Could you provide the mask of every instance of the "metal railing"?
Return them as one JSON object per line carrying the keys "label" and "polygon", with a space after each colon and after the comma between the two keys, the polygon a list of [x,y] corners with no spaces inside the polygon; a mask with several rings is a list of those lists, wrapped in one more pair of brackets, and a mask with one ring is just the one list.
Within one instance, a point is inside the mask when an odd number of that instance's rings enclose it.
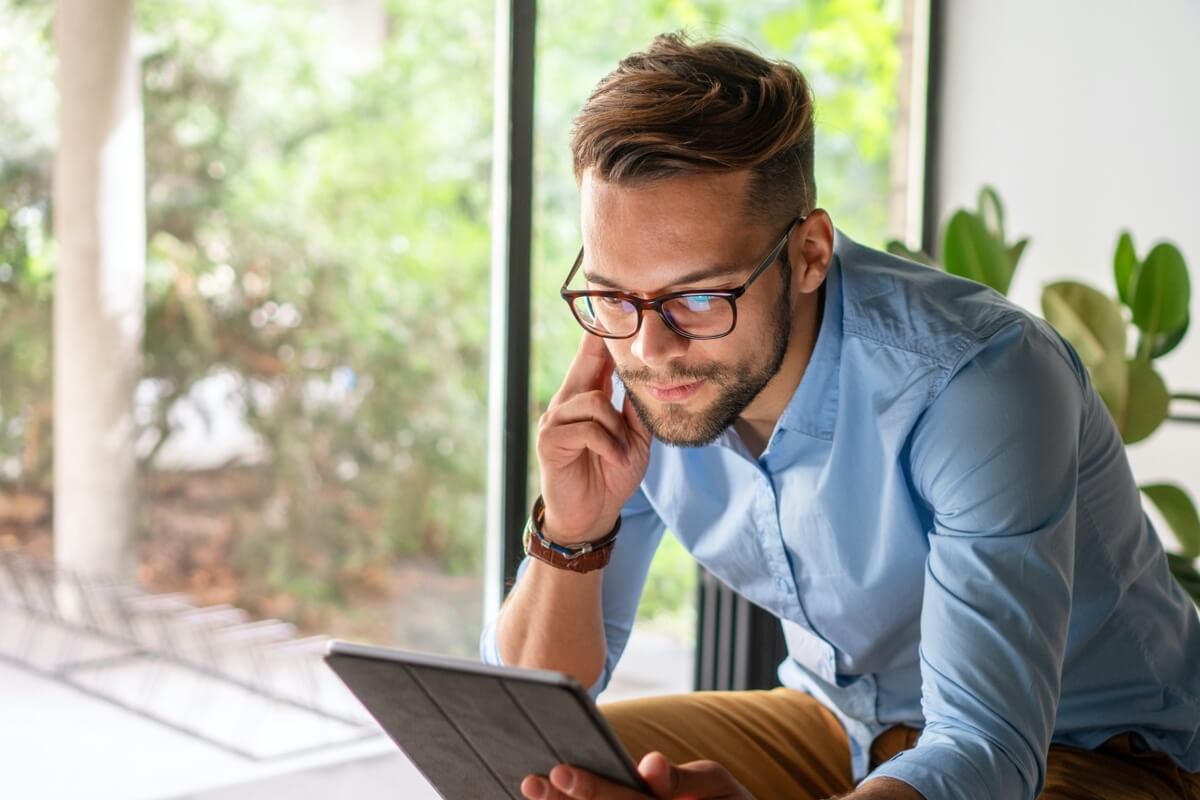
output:
{"label": "metal railing", "polygon": [[252,620],[244,610],[228,605],[197,606],[187,594],[151,594],[129,583],[83,575],[14,549],[0,549],[0,658],[227,751],[258,761],[313,751],[379,735],[378,727],[322,660],[328,639],[323,636],[298,637],[295,626],[279,620]]}

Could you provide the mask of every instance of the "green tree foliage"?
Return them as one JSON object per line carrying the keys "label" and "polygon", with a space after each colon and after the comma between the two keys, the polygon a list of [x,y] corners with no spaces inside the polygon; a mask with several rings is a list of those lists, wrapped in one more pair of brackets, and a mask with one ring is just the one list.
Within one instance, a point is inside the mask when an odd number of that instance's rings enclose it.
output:
{"label": "green tree foliage", "polygon": [[266,565],[263,591],[282,589],[325,602],[359,569],[412,551],[434,554],[452,570],[476,570],[482,559],[488,242],[491,106],[486,80],[490,69],[491,15],[484,3],[450,9],[417,0],[389,4],[391,37],[380,43],[371,66],[359,72],[340,68],[351,42],[339,41],[328,4],[155,1],[141,3],[144,27],[157,43],[144,59],[153,281],[164,287],[148,308],[147,370],[180,398],[190,382],[219,370],[236,374],[247,416],[266,444],[278,487],[273,529],[242,540],[242,561]]}
{"label": "green tree foliage", "polygon": [[52,462],[50,380],[50,300],[52,285],[52,249],[49,234],[49,186],[55,110],[52,62],[46,42],[50,19],[47,9],[39,7],[11,11],[0,3],[0,73],[6,77],[0,83],[0,483],[15,483],[37,490],[48,490]]}

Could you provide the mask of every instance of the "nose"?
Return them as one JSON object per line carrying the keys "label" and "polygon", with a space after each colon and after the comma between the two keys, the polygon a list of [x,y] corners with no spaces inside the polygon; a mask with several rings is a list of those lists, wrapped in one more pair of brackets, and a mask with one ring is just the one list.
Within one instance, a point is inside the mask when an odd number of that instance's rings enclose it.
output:
{"label": "nose", "polygon": [[634,337],[631,346],[631,353],[649,368],[661,367],[685,353],[689,346],[691,340],[678,334],[667,325],[658,313],[647,310],[644,315],[640,331]]}

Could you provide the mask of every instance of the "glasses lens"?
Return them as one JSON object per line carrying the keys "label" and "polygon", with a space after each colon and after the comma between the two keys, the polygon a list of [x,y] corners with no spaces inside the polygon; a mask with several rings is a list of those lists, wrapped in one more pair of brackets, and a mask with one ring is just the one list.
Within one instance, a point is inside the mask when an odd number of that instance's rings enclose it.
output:
{"label": "glasses lens", "polygon": [[734,323],[734,310],[729,298],[703,294],[694,294],[671,299],[663,304],[662,311],[674,327],[688,334],[699,337],[717,337],[729,333]]}
{"label": "glasses lens", "polygon": [[638,313],[636,307],[625,299],[601,296],[583,296],[572,299],[572,307],[577,317],[584,327],[601,335],[624,336],[632,335],[636,331]]}

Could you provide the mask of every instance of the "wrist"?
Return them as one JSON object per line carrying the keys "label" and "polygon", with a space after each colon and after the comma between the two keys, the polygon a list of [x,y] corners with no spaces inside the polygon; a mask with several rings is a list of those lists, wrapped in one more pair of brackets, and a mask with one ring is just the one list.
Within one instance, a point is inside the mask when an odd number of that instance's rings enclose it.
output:
{"label": "wrist", "polygon": [[558,544],[567,545],[577,545],[587,542],[593,542],[604,538],[611,532],[616,522],[616,517],[609,520],[600,520],[585,528],[579,529],[573,529],[559,520],[547,506],[542,527],[542,533],[545,538]]}
{"label": "wrist", "polygon": [[561,569],[584,573],[603,568],[609,563],[620,527],[619,515],[611,530],[599,539],[587,539],[569,544],[561,543],[549,538],[544,531],[546,511],[542,495],[535,502],[523,534],[523,546],[526,555],[543,561]]}

